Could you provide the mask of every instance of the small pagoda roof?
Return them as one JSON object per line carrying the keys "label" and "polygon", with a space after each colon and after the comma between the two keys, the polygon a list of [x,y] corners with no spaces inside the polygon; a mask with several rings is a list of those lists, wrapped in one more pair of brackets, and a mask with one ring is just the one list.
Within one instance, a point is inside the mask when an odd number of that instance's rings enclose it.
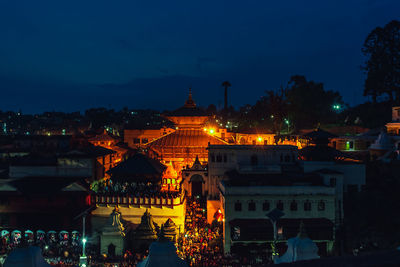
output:
{"label": "small pagoda roof", "polygon": [[189,90],[189,94],[188,98],[185,102],[184,106],[181,107],[173,111],[169,112],[165,112],[164,115],[166,117],[208,117],[208,114],[202,109],[196,106],[196,104],[192,98],[192,95],[190,87]]}
{"label": "small pagoda roof", "polygon": [[124,177],[147,176],[161,176],[167,167],[156,159],[153,159],[141,153],[138,153],[133,156],[122,162],[118,165],[110,170],[109,173],[112,177],[117,177],[119,176]]}

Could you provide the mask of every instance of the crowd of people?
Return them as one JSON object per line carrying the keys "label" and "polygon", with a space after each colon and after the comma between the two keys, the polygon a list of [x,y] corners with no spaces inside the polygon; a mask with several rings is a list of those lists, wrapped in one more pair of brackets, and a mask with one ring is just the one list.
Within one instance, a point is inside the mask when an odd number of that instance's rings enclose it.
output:
{"label": "crowd of people", "polygon": [[178,250],[177,251],[179,256],[187,261],[190,266],[196,267],[239,266],[263,266],[266,264],[271,263],[267,255],[233,255],[229,254],[227,255],[223,253],[222,226],[222,218],[220,218],[218,212],[214,217],[215,219],[212,224],[207,224],[206,211],[206,201],[201,199],[188,199],[187,204],[187,210],[185,226],[186,232],[178,238],[177,243]]}
{"label": "crowd of people", "polygon": [[[223,253],[222,224],[221,213],[216,213],[215,218],[212,224],[207,223],[207,213],[206,200],[199,198],[188,198],[186,207],[185,232],[178,235],[176,240],[177,252],[178,256],[185,260],[189,266],[196,267],[202,267],[206,266],[210,267],[223,266],[229,267],[256,266],[263,266],[271,262],[267,255],[227,255]],[[56,235],[51,234],[39,244],[42,248],[45,259],[53,266],[66,267],[79,266],[79,257],[82,253],[80,245],[71,237],[67,240],[63,240],[63,235],[59,236],[56,243]],[[139,253],[127,250],[122,257],[111,257],[105,254],[99,254],[99,249],[98,245],[87,244],[86,250],[89,266],[97,267],[104,266],[134,267],[146,257],[149,252]],[[147,186],[137,185],[143,190]],[[151,186],[146,188],[150,190]]]}
{"label": "crowd of people", "polygon": [[161,190],[162,188],[161,183],[154,183],[118,182],[114,182],[110,179],[106,179],[108,180],[97,181],[92,184],[91,188],[95,193],[109,195],[107,194],[129,195],[137,197],[152,197],[175,198],[181,196],[182,192],[182,189],[179,185],[178,190]]}

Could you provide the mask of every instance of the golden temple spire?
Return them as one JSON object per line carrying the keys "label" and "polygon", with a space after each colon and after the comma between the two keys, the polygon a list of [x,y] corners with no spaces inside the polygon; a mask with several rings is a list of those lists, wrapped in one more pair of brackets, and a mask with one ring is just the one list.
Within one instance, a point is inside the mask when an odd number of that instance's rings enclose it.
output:
{"label": "golden temple spire", "polygon": [[197,106],[196,105],[193,99],[192,98],[192,91],[190,87],[189,89],[189,94],[188,98],[185,102],[185,105],[184,106],[189,108],[193,108]]}

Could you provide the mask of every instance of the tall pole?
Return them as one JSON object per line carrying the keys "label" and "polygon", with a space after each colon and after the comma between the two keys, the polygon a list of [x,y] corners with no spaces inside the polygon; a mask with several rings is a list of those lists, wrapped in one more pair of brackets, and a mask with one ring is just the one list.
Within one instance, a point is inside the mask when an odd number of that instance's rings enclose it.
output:
{"label": "tall pole", "polygon": [[225,84],[224,97],[224,109],[226,113],[228,109],[228,86],[229,85]]}
{"label": "tall pole", "polygon": [[85,232],[85,223],[86,215],[85,215],[81,218],[83,219],[83,223],[82,228],[83,228],[82,235],[83,251],[82,250],[83,257],[86,257],[85,252],[86,241]]}

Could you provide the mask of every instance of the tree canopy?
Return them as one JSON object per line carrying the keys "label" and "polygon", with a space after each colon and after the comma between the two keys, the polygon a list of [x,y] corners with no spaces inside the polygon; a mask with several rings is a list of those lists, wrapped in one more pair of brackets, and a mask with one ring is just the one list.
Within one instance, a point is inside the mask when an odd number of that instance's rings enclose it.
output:
{"label": "tree canopy", "polygon": [[364,96],[371,96],[374,103],[376,103],[378,98],[384,96],[388,97],[389,100],[393,105],[394,101],[398,104],[400,103],[400,21],[393,20],[383,27],[377,27],[368,35],[364,43],[362,50],[367,59],[362,68],[363,68],[367,75],[365,82],[364,91]]}

